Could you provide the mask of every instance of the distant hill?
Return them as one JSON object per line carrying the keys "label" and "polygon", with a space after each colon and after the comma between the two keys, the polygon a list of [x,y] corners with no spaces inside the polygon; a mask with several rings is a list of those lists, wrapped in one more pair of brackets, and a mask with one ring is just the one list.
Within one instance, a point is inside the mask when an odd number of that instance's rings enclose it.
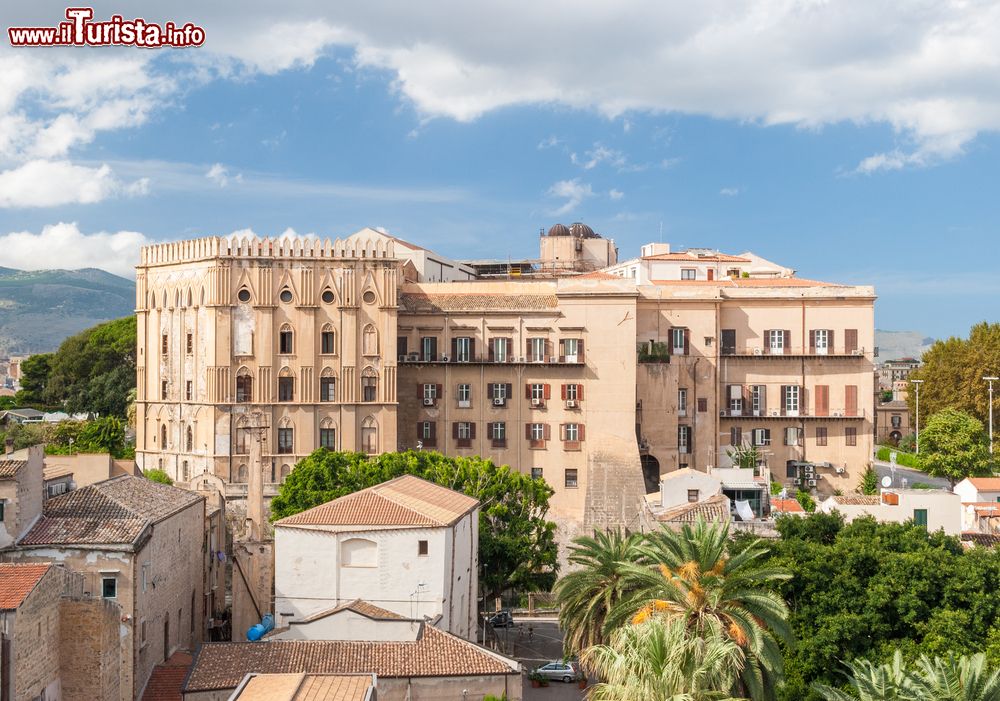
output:
{"label": "distant hill", "polygon": [[920,359],[922,355],[933,343],[935,339],[924,336],[918,332],[910,331],[891,331],[875,329],[875,343],[879,350],[879,361],[892,360],[907,357]]}
{"label": "distant hill", "polygon": [[[133,314],[135,302],[135,282],[98,269],[24,271],[0,267],[0,356],[17,355],[54,351],[65,338],[101,322]],[[53,251],[53,257],[57,257],[59,252]]]}

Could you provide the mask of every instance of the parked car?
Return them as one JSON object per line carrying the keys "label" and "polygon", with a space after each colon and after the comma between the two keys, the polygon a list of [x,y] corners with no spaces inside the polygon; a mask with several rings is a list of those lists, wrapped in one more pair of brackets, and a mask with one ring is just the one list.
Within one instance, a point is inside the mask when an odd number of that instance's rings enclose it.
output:
{"label": "parked car", "polygon": [[488,619],[490,626],[494,628],[507,628],[515,626],[512,614],[509,610],[500,610]]}
{"label": "parked car", "polygon": [[546,679],[553,680],[560,680],[566,683],[572,682],[580,678],[580,673],[578,665],[574,662],[558,661],[553,661],[537,668],[533,672]]}

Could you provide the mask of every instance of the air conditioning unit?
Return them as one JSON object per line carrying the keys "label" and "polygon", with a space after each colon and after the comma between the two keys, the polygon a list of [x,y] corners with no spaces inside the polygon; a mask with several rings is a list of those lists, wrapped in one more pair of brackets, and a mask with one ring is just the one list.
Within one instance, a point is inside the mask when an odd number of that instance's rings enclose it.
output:
{"label": "air conditioning unit", "polygon": [[522,356],[519,356],[515,358],[514,357],[513,362],[515,362],[522,363],[526,361],[526,357]]}
{"label": "air conditioning unit", "polygon": [[832,411],[832,416],[835,417],[842,417],[844,416],[844,412],[840,410],[836,410]]}
{"label": "air conditioning unit", "polygon": [[502,407],[505,403],[505,399],[501,398],[494,398],[493,401],[493,406],[498,407]]}
{"label": "air conditioning unit", "polygon": [[571,399],[567,399],[569,400],[566,400],[566,407],[569,408],[574,408],[578,405],[577,404],[576,400]]}
{"label": "air conditioning unit", "polygon": [[557,356],[550,356],[549,358],[549,362],[551,363],[555,363],[559,362],[559,357]]}
{"label": "air conditioning unit", "polygon": [[458,408],[470,408],[471,406],[471,401],[469,400],[459,400],[458,403]]}
{"label": "air conditioning unit", "polygon": [[762,413],[760,409],[756,409],[751,412],[754,417],[758,417],[762,415]]}
{"label": "air conditioning unit", "polygon": [[450,362],[451,359],[449,355],[441,355],[440,360],[445,363]]}
{"label": "air conditioning unit", "polygon": [[863,349],[855,349],[852,351],[852,355],[856,356],[860,356],[864,353]]}
{"label": "air conditioning unit", "polygon": [[807,486],[812,487],[816,487],[817,483],[817,479],[808,479],[806,482]]}
{"label": "air conditioning unit", "polygon": [[543,403],[541,399],[534,398],[532,399],[531,400],[531,406],[536,407],[540,407]]}
{"label": "air conditioning unit", "polygon": [[769,415],[772,417],[776,417],[780,416],[780,410],[776,409],[771,409]]}
{"label": "air conditioning unit", "polygon": [[804,467],[803,465],[804,474],[809,477],[811,477],[815,474],[814,467],[811,465],[805,465]]}
{"label": "air conditioning unit", "polygon": [[839,466],[835,467],[835,472],[838,474],[845,474],[846,470],[846,468],[842,466]]}
{"label": "air conditioning unit", "polygon": [[763,353],[762,348],[758,347],[754,347],[753,350],[753,355],[758,356],[762,355]]}
{"label": "air conditioning unit", "polygon": [[418,361],[419,359],[419,354],[417,353],[409,353],[407,357],[409,361],[414,362]]}
{"label": "air conditioning unit", "polygon": [[727,411],[725,410],[720,410],[720,417],[726,417],[727,415]]}
{"label": "air conditioning unit", "polygon": [[426,396],[423,400],[423,405],[426,406],[433,406],[435,402],[436,401],[432,398],[428,398]]}

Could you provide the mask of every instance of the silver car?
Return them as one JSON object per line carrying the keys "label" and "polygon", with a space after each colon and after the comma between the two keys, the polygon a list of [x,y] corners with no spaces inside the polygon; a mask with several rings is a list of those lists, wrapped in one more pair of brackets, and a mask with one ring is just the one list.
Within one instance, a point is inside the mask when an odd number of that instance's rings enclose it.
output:
{"label": "silver car", "polygon": [[547,679],[552,680],[560,680],[566,683],[573,682],[579,678],[579,670],[575,662],[553,661],[535,669],[534,672]]}

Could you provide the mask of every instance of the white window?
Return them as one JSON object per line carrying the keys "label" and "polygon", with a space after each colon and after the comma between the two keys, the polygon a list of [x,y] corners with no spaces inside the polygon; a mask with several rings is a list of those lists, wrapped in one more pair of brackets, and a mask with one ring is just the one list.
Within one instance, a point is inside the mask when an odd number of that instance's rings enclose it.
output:
{"label": "white window", "polygon": [[507,400],[507,395],[506,384],[502,383],[494,383],[493,386],[493,399]]}
{"label": "white window", "polygon": [[800,387],[796,385],[785,386],[785,404],[784,408],[786,416],[797,416],[799,411],[799,399]]}
{"label": "white window", "polygon": [[542,338],[532,338],[530,341],[530,353],[531,355],[530,360],[534,362],[541,362],[545,360],[546,343],[546,339]]}
{"label": "white window", "polygon": [[421,356],[424,361],[432,361],[436,360],[437,338],[435,337],[421,337]]}
{"label": "white window", "polygon": [[814,330],[815,348],[816,354],[823,355],[828,354],[828,330],[824,329]]}
{"label": "white window", "polygon": [[471,384],[458,384],[458,406],[461,408],[468,408],[471,404]]}
{"label": "white window", "polygon": [[532,404],[541,404],[544,400],[544,384],[538,383],[534,383],[530,385],[531,389],[531,400]]}
{"label": "white window", "polygon": [[435,400],[437,399],[437,384],[423,384],[423,393],[424,399]]}
{"label": "white window", "polygon": [[785,337],[783,330],[768,330],[768,347],[771,354],[783,354]]}
{"label": "white window", "polygon": [[743,398],[742,394],[743,388],[741,385],[729,385],[729,404],[730,414],[734,416],[739,416],[742,414],[743,406]]}
{"label": "white window", "polygon": [[494,362],[507,362],[509,353],[508,343],[506,338],[492,338],[494,357]]}
{"label": "white window", "polygon": [[432,422],[424,421],[421,427],[421,438],[426,441],[427,440],[431,440],[433,437],[433,426]]}
{"label": "white window", "polygon": [[570,423],[565,425],[565,440],[569,442],[574,442],[579,441],[579,425],[575,423]]}
{"label": "white window", "polygon": [[455,343],[456,357],[454,360],[458,362],[469,362],[471,359],[471,338],[467,337],[458,337]]}
{"label": "white window", "polygon": [[785,427],[785,444],[789,446],[799,446],[799,429],[796,427]]}
{"label": "white window", "polygon": [[682,328],[674,328],[671,330],[672,348],[673,354],[685,354],[685,345],[686,329]]}
{"label": "white window", "polygon": [[565,362],[578,362],[579,348],[579,339],[565,339],[562,341],[563,349],[563,353]]}
{"label": "white window", "polygon": [[687,426],[678,426],[678,453],[686,454],[690,452],[691,427]]}
{"label": "white window", "polygon": [[576,401],[578,396],[578,384],[566,384],[566,399],[569,401]]}
{"label": "white window", "polygon": [[764,385],[753,385],[751,388],[751,408],[754,416],[760,416],[762,413],[764,408],[765,394],[766,389]]}
{"label": "white window", "polygon": [[491,435],[491,439],[495,441],[504,441],[506,437],[505,422],[495,422],[492,424]]}
{"label": "white window", "polygon": [[544,440],[544,424],[538,423],[534,423],[530,425],[530,433],[532,441],[540,441]]}
{"label": "white window", "polygon": [[681,280],[696,280],[696,269],[690,268],[681,268]]}
{"label": "white window", "polygon": [[471,440],[471,424],[468,422],[459,422],[457,430],[457,436],[459,440]]}
{"label": "white window", "polygon": [[688,392],[686,388],[678,388],[677,409],[678,416],[686,416],[687,412],[687,406]]}
{"label": "white window", "polygon": [[765,446],[770,445],[770,429],[758,428],[753,430],[753,445],[758,446]]}

